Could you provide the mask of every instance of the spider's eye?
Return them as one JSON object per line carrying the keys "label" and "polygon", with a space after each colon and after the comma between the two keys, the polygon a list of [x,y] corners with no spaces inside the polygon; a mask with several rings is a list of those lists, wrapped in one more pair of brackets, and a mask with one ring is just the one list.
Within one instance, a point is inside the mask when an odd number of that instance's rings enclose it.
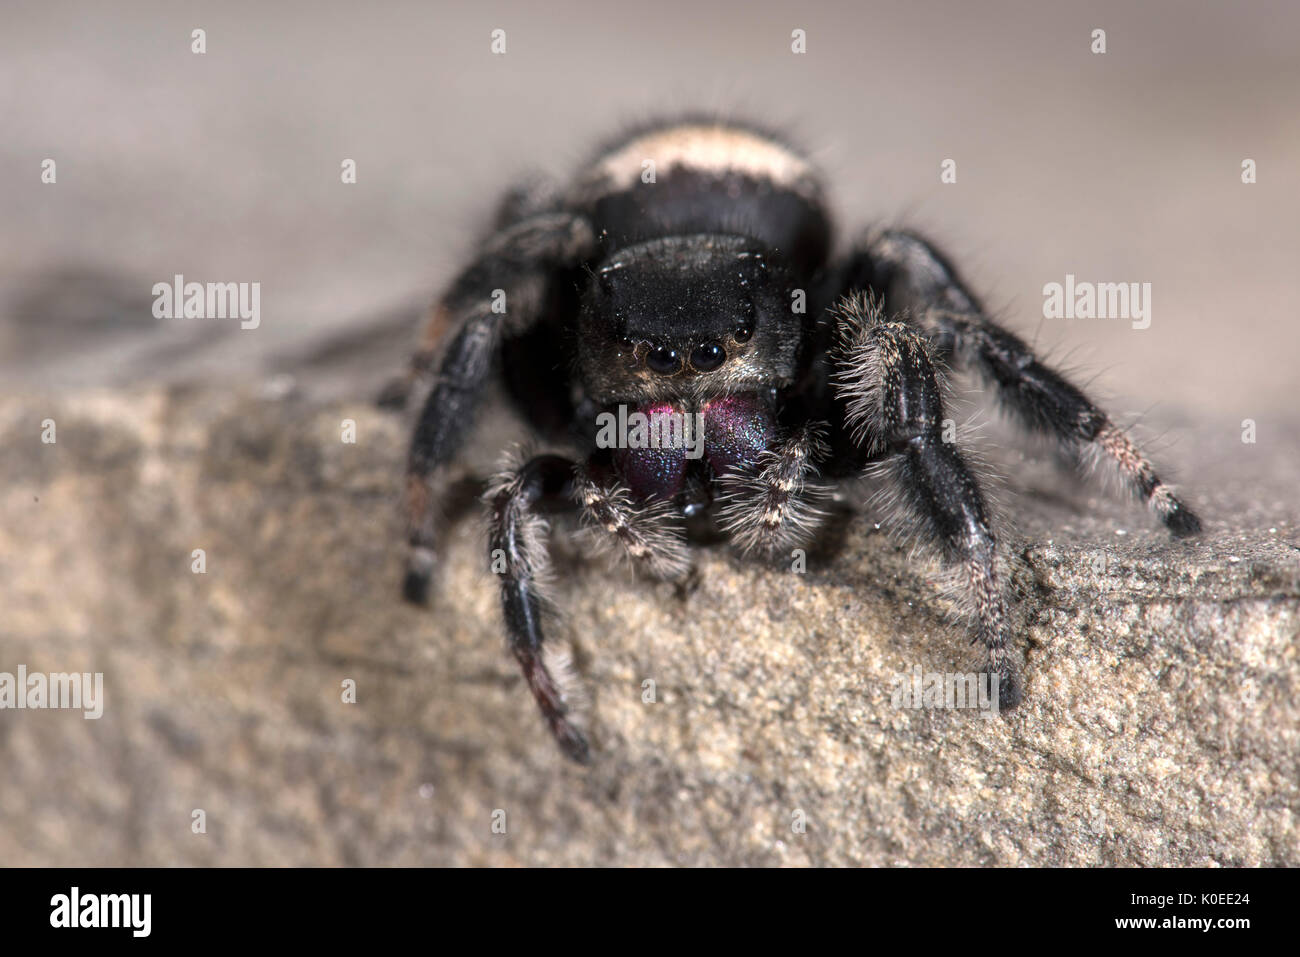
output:
{"label": "spider's eye", "polygon": [[756,310],[752,301],[746,299],[741,308],[741,316],[731,335],[737,343],[746,343],[753,337]]}
{"label": "spider's eye", "polygon": [[675,373],[680,368],[682,360],[677,350],[661,346],[650,351],[646,358],[646,363],[651,370],[659,374],[668,375]]}
{"label": "spider's eye", "polygon": [[697,345],[690,354],[690,362],[692,367],[698,371],[703,372],[713,371],[721,366],[726,359],[726,353],[722,346],[716,343],[709,342]]}
{"label": "spider's eye", "polygon": [[631,337],[622,337],[620,340],[618,356],[623,359],[629,368],[633,368],[640,363],[637,354],[637,344]]}

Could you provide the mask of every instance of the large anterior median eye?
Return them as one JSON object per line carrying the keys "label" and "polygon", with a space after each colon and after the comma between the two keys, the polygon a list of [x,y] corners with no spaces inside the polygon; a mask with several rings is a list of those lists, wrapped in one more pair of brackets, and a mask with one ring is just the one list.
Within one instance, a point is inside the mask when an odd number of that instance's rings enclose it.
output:
{"label": "large anterior median eye", "polygon": [[680,370],[682,359],[678,351],[669,347],[661,346],[650,351],[646,358],[647,366],[654,372],[664,375],[670,375]]}
{"label": "large anterior median eye", "polygon": [[690,364],[696,370],[702,372],[709,372],[718,368],[725,362],[726,353],[720,344],[708,342],[695,346],[690,355]]}

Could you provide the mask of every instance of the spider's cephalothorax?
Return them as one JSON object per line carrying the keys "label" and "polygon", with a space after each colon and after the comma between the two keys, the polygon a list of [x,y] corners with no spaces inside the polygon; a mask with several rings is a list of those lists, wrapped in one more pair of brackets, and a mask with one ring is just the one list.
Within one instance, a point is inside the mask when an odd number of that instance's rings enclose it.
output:
{"label": "spider's cephalothorax", "polygon": [[542,657],[546,512],[572,508],[649,574],[677,580],[689,572],[688,536],[705,522],[746,552],[775,554],[809,542],[822,515],[815,503],[829,481],[855,477],[874,462],[888,473],[914,525],[957,573],[989,670],[1000,677],[1002,705],[1015,704],[1021,688],[1007,649],[1009,628],[993,530],[979,485],[953,443],[944,440],[944,399],[938,367],[966,367],[983,377],[1024,426],[1055,438],[1080,460],[1105,459],[1176,536],[1199,531],[1198,519],[1160,480],[1138,449],[1081,391],[1037,359],[1021,339],[992,322],[943,257],[921,237],[901,231],[874,232],[839,261],[830,260],[831,226],[818,175],[804,156],[769,133],[733,123],[687,120],[643,128],[608,147],[565,188],[531,184],[506,195],[494,231],[435,307],[409,373],[387,390],[384,401],[397,404],[428,377],[433,381],[411,443],[407,492],[411,547],[405,584],[408,599],[426,602],[436,565],[439,504],[447,490],[449,464],[465,436],[489,374],[499,373],[538,434],[563,437],[574,456],[539,455],[498,475],[485,495],[509,643],[551,729],[569,756],[585,761],[589,747]]}

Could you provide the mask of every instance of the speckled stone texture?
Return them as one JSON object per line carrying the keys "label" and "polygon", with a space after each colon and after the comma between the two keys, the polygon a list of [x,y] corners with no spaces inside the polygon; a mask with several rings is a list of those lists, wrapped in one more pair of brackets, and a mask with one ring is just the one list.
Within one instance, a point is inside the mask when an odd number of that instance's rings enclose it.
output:
{"label": "speckled stone texture", "polygon": [[[589,704],[596,756],[590,769],[567,763],[549,738],[503,644],[477,507],[470,498],[450,537],[437,607],[428,612],[399,603],[403,419],[354,403],[201,388],[11,397],[0,404],[0,670],[103,671],[107,698],[102,720],[50,710],[0,713],[0,859],[9,864],[610,864],[1298,865],[1300,792],[1300,571],[1295,493],[1300,434],[1243,447],[1234,432],[1172,425],[1177,444],[1163,451],[1208,527],[1193,543],[1173,543],[1135,507],[1065,478],[1037,455],[1021,456],[999,430],[982,438],[1000,482],[1013,589],[1023,623],[1027,703],[992,721],[964,712],[901,710],[891,704],[892,676],[909,669],[968,670],[975,660],[928,561],[914,558],[867,514],[810,557],[805,575],[739,562],[723,547],[699,552],[700,587],[683,601],[670,586],[637,581],[574,545],[557,545],[558,642],[568,640]],[[484,471],[510,428],[492,412],[469,466]],[[42,419],[57,420],[57,444],[40,444]],[[340,441],[342,419],[357,422],[357,444]],[[194,548],[206,549],[206,574],[190,572]],[[206,811],[207,833],[192,833],[192,811]],[[357,703],[341,702],[344,680],[356,680]],[[656,702],[643,703],[645,680],[655,681]],[[493,832],[494,811],[504,810],[505,834]]]}

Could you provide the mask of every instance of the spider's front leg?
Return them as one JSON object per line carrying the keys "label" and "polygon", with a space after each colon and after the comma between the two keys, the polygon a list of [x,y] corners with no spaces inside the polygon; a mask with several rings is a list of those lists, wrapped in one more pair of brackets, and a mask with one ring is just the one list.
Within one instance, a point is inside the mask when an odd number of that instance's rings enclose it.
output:
{"label": "spider's front leg", "polygon": [[1077,387],[1038,358],[1022,339],[992,321],[946,260],[928,243],[912,233],[888,230],[875,236],[847,262],[843,282],[857,288],[871,287],[883,294],[890,312],[907,311],[933,343],[943,360],[976,370],[997,392],[1006,407],[1028,428],[1054,437],[1069,453],[1081,464],[1090,457],[1111,463],[1123,481],[1177,538],[1200,532],[1200,520],[1160,477],[1132,439]]}
{"label": "spider's front leg", "polygon": [[562,691],[541,657],[544,639],[542,619],[547,606],[545,595],[548,565],[546,512],[580,510],[584,524],[620,545],[634,565],[656,577],[680,580],[691,570],[687,544],[666,503],[637,502],[626,487],[607,477],[592,461],[580,466],[565,458],[545,454],[496,476],[484,497],[489,506],[489,558],[500,577],[503,613],[509,644],[550,729],[567,756],[585,764],[589,758],[589,743],[573,721]]}
{"label": "spider's front leg", "polygon": [[548,525],[542,511],[571,507],[575,491],[575,466],[571,461],[551,454],[531,459],[521,467],[496,476],[484,497],[489,507],[489,559],[500,578],[502,609],[509,645],[522,670],[525,679],[554,737],[568,756],[581,763],[589,761],[589,746],[586,738],[573,722],[562,691],[542,658],[544,638],[542,620],[546,607],[545,588],[549,562],[547,545]]}
{"label": "spider's front leg", "polygon": [[[409,552],[403,592],[408,601],[426,604],[436,561],[436,528],[448,478],[445,469],[467,435],[504,332],[522,334],[538,320],[546,304],[548,286],[558,272],[583,260],[594,247],[595,237],[587,220],[565,213],[547,213],[528,218],[493,236],[485,245],[477,261],[458,276],[434,313],[446,327],[455,330],[446,344],[435,381],[427,397],[412,438],[408,460],[406,502],[409,525]],[[413,369],[432,364],[432,351],[420,352]]]}
{"label": "spider's front leg", "polygon": [[884,321],[878,306],[860,294],[841,299],[833,311],[839,334],[835,376],[837,393],[844,403],[846,423],[859,444],[872,455],[885,455],[884,463],[923,535],[937,545],[946,564],[958,568],[974,614],[975,638],[986,647],[988,672],[999,676],[999,705],[1014,708],[1021,696],[1020,680],[1007,649],[1009,624],[1004,595],[997,568],[996,541],[979,485],[954,445],[942,439],[944,413],[941,387],[924,339],[905,323]]}

